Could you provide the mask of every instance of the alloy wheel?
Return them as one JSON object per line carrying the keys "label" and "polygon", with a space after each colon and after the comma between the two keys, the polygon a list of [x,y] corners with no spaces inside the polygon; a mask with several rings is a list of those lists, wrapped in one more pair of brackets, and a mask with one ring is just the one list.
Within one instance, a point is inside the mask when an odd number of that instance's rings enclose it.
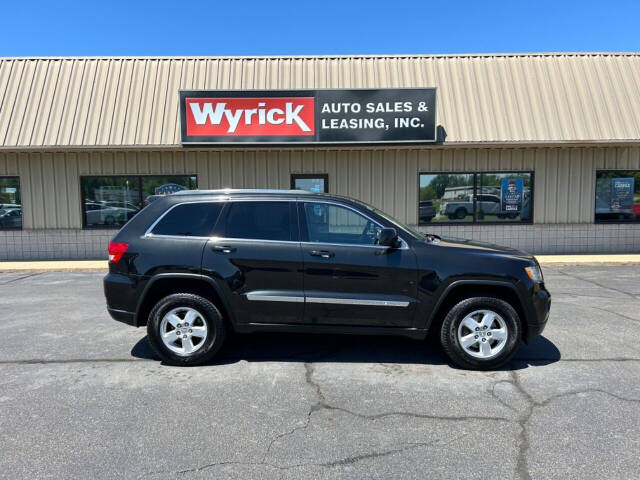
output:
{"label": "alloy wheel", "polygon": [[171,310],[165,314],[161,322],[160,329],[160,336],[165,346],[170,350],[178,355],[187,356],[192,354],[202,348],[205,342],[207,335],[207,325],[201,313],[190,307],[179,307]]}
{"label": "alloy wheel", "polygon": [[465,352],[473,357],[488,360],[494,358],[502,351],[506,344],[508,339],[508,330],[504,320],[497,312],[490,310],[477,310],[468,314],[460,323],[457,334],[458,341]]}

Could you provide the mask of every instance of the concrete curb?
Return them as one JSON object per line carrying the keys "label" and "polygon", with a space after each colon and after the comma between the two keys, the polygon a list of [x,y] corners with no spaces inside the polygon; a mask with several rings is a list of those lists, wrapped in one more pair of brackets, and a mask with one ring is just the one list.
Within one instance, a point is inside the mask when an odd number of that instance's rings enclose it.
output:
{"label": "concrete curb", "polygon": [[596,266],[600,265],[604,266],[625,265],[640,265],[640,254],[620,254],[604,255],[591,254],[587,255],[537,255],[536,258],[542,266]]}
{"label": "concrete curb", "polygon": [[[106,260],[66,261],[32,261],[0,262],[0,273],[34,273],[57,272],[108,272],[108,264]],[[541,255],[536,257],[542,266],[577,266],[582,265],[589,266],[640,265],[640,254],[617,254],[615,255]]]}
{"label": "concrete curb", "polygon": [[58,272],[108,272],[108,262],[99,260],[97,261],[32,261],[0,262],[0,273],[35,273]]}

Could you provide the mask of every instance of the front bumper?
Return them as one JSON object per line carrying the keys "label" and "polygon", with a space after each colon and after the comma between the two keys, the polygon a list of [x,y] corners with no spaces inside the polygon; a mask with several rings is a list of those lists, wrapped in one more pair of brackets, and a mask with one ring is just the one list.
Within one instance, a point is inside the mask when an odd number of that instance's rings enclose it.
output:
{"label": "front bumper", "polygon": [[544,286],[545,285],[540,285],[534,292],[532,298],[531,312],[528,317],[527,328],[524,339],[527,343],[541,334],[546,326],[549,317],[551,304],[551,296]]}

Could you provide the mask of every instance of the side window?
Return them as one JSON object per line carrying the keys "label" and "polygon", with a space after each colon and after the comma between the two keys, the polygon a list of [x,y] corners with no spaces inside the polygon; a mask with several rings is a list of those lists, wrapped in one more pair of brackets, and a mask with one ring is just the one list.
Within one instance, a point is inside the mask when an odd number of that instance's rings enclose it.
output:
{"label": "side window", "polygon": [[381,227],[361,214],[348,208],[333,204],[305,202],[304,209],[309,242],[318,243],[356,244],[363,245],[374,245]]}
{"label": "side window", "polygon": [[255,201],[232,202],[227,218],[226,233],[226,238],[235,238],[265,240],[284,241],[292,240],[291,202],[283,201],[267,201],[263,202]]}
{"label": "side window", "polygon": [[153,229],[151,233],[155,235],[164,235],[185,236],[208,237],[211,233],[223,207],[224,203],[186,203],[175,207],[168,212]]}

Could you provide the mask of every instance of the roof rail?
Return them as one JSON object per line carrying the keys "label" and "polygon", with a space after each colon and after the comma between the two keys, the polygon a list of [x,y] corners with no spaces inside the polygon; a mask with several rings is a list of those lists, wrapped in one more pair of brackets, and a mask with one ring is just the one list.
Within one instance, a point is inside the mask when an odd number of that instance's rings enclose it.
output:
{"label": "roof rail", "polygon": [[301,190],[270,189],[214,189],[212,190],[183,190],[173,193],[173,195],[218,195],[241,194],[303,194],[314,194],[312,192]]}

